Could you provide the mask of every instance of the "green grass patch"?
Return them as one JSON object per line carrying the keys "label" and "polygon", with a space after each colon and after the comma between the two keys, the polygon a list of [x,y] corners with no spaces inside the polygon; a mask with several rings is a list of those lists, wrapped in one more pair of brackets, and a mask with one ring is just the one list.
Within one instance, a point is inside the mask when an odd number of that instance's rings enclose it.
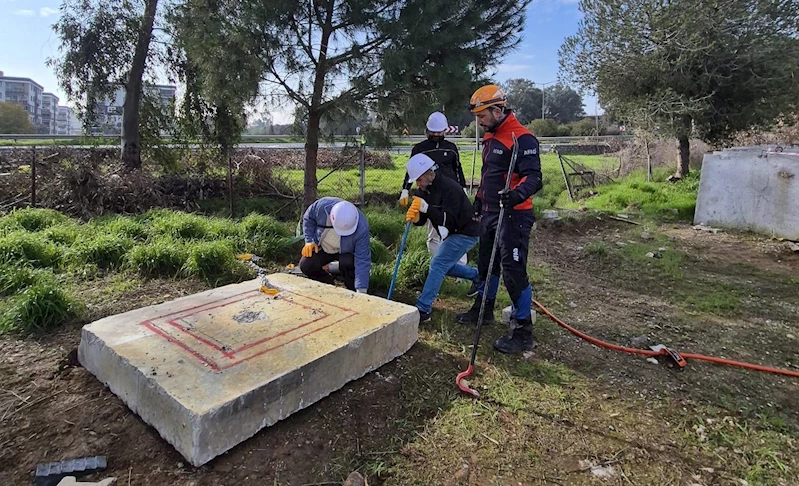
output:
{"label": "green grass patch", "polygon": [[132,239],[138,241],[144,241],[147,237],[147,229],[144,224],[136,218],[126,217],[118,215],[106,216],[94,219],[90,222],[89,227],[98,231],[109,234]]}
{"label": "green grass patch", "polygon": [[423,286],[428,274],[431,257],[427,250],[415,249],[411,249],[402,255],[402,259],[398,273],[398,284],[408,289],[415,288],[420,288]]}
{"label": "green grass patch", "polygon": [[31,265],[37,267],[54,267],[59,264],[62,254],[62,250],[56,245],[45,238],[45,236],[39,233],[31,233],[26,231],[18,230],[0,237],[0,263]]}
{"label": "green grass patch", "polygon": [[189,213],[185,213],[168,210],[159,209],[146,213],[145,218],[148,223],[149,231],[150,235],[157,236],[169,236],[186,240],[193,239],[203,239],[210,235],[209,220],[206,218]]}
{"label": "green grass patch", "polygon": [[0,265],[0,296],[8,296],[13,295],[22,290],[34,284],[38,278],[38,271],[25,266],[9,265]]}
{"label": "green grass patch", "polygon": [[126,255],[126,263],[140,274],[149,277],[161,277],[174,278],[178,276],[186,263],[189,253],[185,243],[171,236],[164,236],[151,239],[147,243],[134,246]]}
{"label": "green grass patch", "polygon": [[393,273],[394,263],[388,263],[374,264],[373,262],[371,269],[369,284],[370,294],[376,291],[385,293],[389,289]]}
{"label": "green grass patch", "polygon": [[[663,182],[667,176],[667,172],[663,171],[657,173],[656,182],[647,182],[645,172],[638,171],[625,178],[596,188],[597,195],[584,200],[584,205],[591,209],[613,212],[638,211],[647,216],[661,220],[691,220],[694,214],[699,183],[699,171],[694,171],[681,181],[674,183]],[[570,204],[567,199],[562,198],[560,203],[564,207],[574,207],[578,204]]]}
{"label": "green grass patch", "polygon": [[242,280],[248,276],[247,268],[240,264],[235,259],[234,247],[230,241],[203,241],[188,245],[188,255],[183,271],[188,276],[195,276],[201,278],[213,286],[218,286]]}
{"label": "green grass patch", "polygon": [[[630,260],[638,265],[651,265],[659,273],[677,279],[683,278],[683,253],[678,251],[670,250],[660,251],[658,246],[649,245],[647,244],[636,243],[634,244],[628,244],[620,249],[622,256]],[[649,254],[653,254],[650,258]]]}
{"label": "green grass patch", "polygon": [[6,228],[9,230],[18,229],[22,229],[33,232],[37,232],[55,225],[68,221],[68,217],[52,209],[23,208],[25,209],[17,209],[6,215],[0,218],[0,228]]}
{"label": "green grass patch", "polygon": [[63,290],[62,286],[51,279],[41,279],[10,299],[6,304],[6,308],[0,317],[0,330],[4,332],[15,331],[36,332],[57,327],[71,319],[78,316],[82,308],[81,304]]}
{"label": "green grass patch", "polygon": [[390,263],[394,261],[395,257],[383,243],[379,240],[373,237],[370,239],[371,259],[372,263],[375,264]]}
{"label": "green grass patch", "polygon": [[244,233],[247,238],[284,237],[292,236],[292,232],[287,224],[281,222],[270,216],[256,213],[252,213],[241,220],[240,225]]}
{"label": "green grass patch", "polygon": [[85,226],[81,225],[73,220],[70,220],[50,227],[41,232],[45,238],[49,241],[59,245],[68,246],[72,245],[79,238],[85,233]]}
{"label": "green grass patch", "polygon": [[378,207],[369,208],[364,212],[369,221],[370,233],[385,245],[390,246],[398,245],[403,233],[405,225],[404,214],[398,210],[378,206]]}
{"label": "green grass patch", "polygon": [[134,246],[134,241],[124,236],[100,233],[101,234],[87,234],[74,242],[65,254],[64,259],[67,264],[77,267],[88,265],[95,265],[101,269],[106,269],[119,267],[124,263],[126,254]]}

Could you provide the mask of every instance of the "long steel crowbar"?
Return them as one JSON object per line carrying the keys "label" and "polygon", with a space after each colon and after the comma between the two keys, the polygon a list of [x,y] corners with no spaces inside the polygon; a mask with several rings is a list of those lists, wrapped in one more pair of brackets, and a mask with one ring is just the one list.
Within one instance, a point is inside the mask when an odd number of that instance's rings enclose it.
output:
{"label": "long steel crowbar", "polygon": [[411,223],[409,220],[406,224],[402,238],[394,270],[393,275],[388,293],[387,300],[391,300],[398,273],[398,271],[405,246]]}
{"label": "long steel crowbar", "polygon": [[[473,373],[476,356],[480,339],[488,291],[487,288],[491,279],[491,272],[494,265],[496,254],[500,239],[501,228],[504,221],[506,207],[501,206],[488,267],[488,273],[485,279],[481,304],[469,366],[466,370],[457,375],[456,380],[456,384],[460,390],[475,397],[479,397],[479,393],[476,390],[469,387],[469,382],[465,379]],[[514,132],[512,135],[513,143],[513,148],[504,190],[506,192],[510,189],[511,179],[515,166],[518,154],[518,142]]]}

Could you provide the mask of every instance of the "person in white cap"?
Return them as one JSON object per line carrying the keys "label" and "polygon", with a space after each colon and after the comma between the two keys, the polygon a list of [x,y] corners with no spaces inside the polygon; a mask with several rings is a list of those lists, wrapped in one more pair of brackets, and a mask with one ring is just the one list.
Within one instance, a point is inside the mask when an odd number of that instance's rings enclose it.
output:
{"label": "person in white cap", "polygon": [[[464,193],[468,194],[466,187],[466,182],[460,160],[457,146],[453,143],[444,139],[444,133],[448,126],[448,122],[445,115],[439,112],[434,112],[428,118],[426,125],[427,140],[420,142],[413,147],[411,155],[424,154],[433,160],[438,166],[437,173],[438,177],[446,177],[456,181]],[[433,226],[428,223],[427,228],[428,234],[427,247],[431,254],[435,253],[441,241],[441,237]],[[407,207],[409,202],[409,192],[413,181],[409,179],[408,173],[406,171],[399,202],[401,207]],[[461,263],[466,264],[466,256]]]}
{"label": "person in white cap", "polygon": [[442,240],[431,261],[429,272],[422,291],[416,302],[416,306],[420,314],[420,322],[429,321],[433,303],[446,276],[461,278],[472,281],[473,285],[477,285],[478,269],[459,263],[460,259],[477,244],[480,231],[480,223],[473,218],[473,205],[458,183],[449,178],[437,176],[435,162],[425,154],[416,154],[410,158],[406,167],[410,182],[416,182],[417,190],[406,214],[406,221],[419,225],[431,224],[441,236]]}
{"label": "person in white cap", "polygon": [[334,261],[339,261],[339,270],[348,289],[362,293],[368,292],[371,264],[370,231],[367,219],[361,211],[351,203],[335,197],[323,197],[309,206],[303,217],[303,230],[305,242],[299,266],[302,273],[314,280],[329,284],[334,284],[334,277],[323,268]]}

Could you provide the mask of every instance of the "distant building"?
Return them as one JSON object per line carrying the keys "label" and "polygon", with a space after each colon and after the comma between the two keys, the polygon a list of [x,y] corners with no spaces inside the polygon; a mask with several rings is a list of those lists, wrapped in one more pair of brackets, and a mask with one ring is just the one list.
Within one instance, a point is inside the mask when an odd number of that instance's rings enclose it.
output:
{"label": "distant building", "polygon": [[82,124],[75,114],[71,107],[63,106],[59,106],[57,110],[54,134],[61,135],[78,135],[82,134]]}
{"label": "distant building", "polygon": [[55,94],[45,92],[42,94],[41,117],[41,121],[37,128],[37,132],[44,134],[52,134],[56,133],[56,122],[59,99]]}
{"label": "distant building", "polygon": [[[125,96],[125,92],[124,88],[119,88],[109,97],[99,102],[95,105],[96,115],[95,124],[92,128],[92,134],[99,135],[120,135],[122,131],[122,119]],[[170,85],[147,85],[144,87],[145,93],[158,99],[163,109],[168,110],[173,110],[176,93],[176,86]]]}
{"label": "distant building", "polygon": [[0,102],[7,102],[19,104],[28,112],[31,121],[37,128],[42,125],[43,86],[29,78],[23,78],[6,76],[0,70]]}

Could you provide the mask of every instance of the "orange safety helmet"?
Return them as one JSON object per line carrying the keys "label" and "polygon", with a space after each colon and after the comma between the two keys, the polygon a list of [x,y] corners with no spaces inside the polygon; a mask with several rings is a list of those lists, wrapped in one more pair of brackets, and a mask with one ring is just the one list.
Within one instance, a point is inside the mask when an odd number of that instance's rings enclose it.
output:
{"label": "orange safety helmet", "polygon": [[486,109],[492,106],[504,106],[507,100],[503,91],[499,86],[491,84],[482,87],[475,91],[470,100],[469,108],[472,113],[477,113]]}

